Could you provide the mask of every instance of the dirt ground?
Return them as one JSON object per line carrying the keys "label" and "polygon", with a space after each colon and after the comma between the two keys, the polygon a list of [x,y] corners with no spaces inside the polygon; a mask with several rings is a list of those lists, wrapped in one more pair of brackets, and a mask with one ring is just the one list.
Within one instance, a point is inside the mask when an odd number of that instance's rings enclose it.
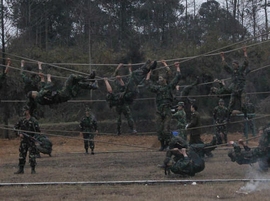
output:
{"label": "dirt ground", "polygon": [[[217,148],[213,153],[214,158],[206,158],[206,169],[192,177],[182,177],[173,174],[169,175],[164,175],[164,171],[156,166],[161,164],[165,156],[165,152],[161,152],[157,151],[159,145],[155,136],[147,135],[123,135],[119,136],[105,135],[101,135],[95,137],[96,143],[95,155],[88,154],[84,154],[83,142],[80,137],[49,137],[53,143],[53,148],[52,157],[43,154],[37,160],[36,174],[30,174],[30,169],[29,164],[26,165],[24,174],[20,175],[12,174],[17,170],[19,138],[9,140],[0,138],[0,194],[1,200],[25,200],[29,201],[34,200],[116,200],[181,200],[215,200],[219,199],[228,200],[269,200],[270,190],[270,182],[252,182],[244,179],[270,179],[270,173],[262,173],[258,171],[258,165],[239,165],[230,161],[226,154],[231,147],[225,146]],[[229,134],[229,140],[235,140],[243,137],[240,133]],[[211,140],[211,135],[203,135],[202,138],[207,142]],[[257,144],[257,140],[249,141],[249,145],[253,146]]]}

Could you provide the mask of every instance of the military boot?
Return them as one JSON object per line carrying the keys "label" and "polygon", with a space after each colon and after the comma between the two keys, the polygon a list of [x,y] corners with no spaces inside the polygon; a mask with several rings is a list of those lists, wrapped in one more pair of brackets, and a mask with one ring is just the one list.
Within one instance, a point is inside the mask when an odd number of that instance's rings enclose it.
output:
{"label": "military boot", "polygon": [[91,154],[94,155],[95,153],[94,154],[94,149],[91,149]]}
{"label": "military boot", "polygon": [[16,174],[24,174],[24,166],[19,166],[19,169],[15,172],[13,173]]}
{"label": "military boot", "polygon": [[88,154],[88,149],[86,147],[85,152],[85,154]]}
{"label": "military boot", "polygon": [[165,148],[164,140],[160,140],[160,143],[161,145],[158,151],[163,151]]}
{"label": "military boot", "polygon": [[35,168],[35,166],[31,166],[31,174],[35,174],[36,173]]}

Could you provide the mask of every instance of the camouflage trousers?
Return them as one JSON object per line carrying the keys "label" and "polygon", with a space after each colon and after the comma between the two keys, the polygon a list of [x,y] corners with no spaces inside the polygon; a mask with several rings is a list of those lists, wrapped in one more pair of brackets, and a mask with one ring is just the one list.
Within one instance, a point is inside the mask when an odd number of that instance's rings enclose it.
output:
{"label": "camouflage trousers", "polygon": [[84,147],[87,151],[90,146],[91,151],[92,149],[93,151],[95,147],[94,138],[94,134],[92,133],[83,133],[84,143]]}
{"label": "camouflage trousers", "polygon": [[27,153],[29,150],[29,162],[31,167],[35,166],[36,164],[36,156],[37,152],[35,142],[31,140],[23,138],[24,139],[21,139],[19,150],[19,166],[24,167],[26,162]]}
{"label": "camouflage trousers", "polygon": [[228,108],[229,114],[230,116],[232,112],[235,108],[236,102],[238,100],[240,102],[241,110],[244,114],[246,118],[247,117],[246,104],[246,93],[242,91],[240,92],[232,92],[231,94],[229,103]]}
{"label": "camouflage trousers", "polygon": [[116,111],[118,115],[117,126],[117,130],[120,134],[121,132],[122,118],[122,114],[124,115],[127,120],[129,128],[132,130],[134,129],[134,120],[133,120],[130,108],[130,106],[128,105],[123,104],[125,105],[116,106]]}
{"label": "camouflage trousers", "polygon": [[159,141],[163,141],[166,143],[164,144],[169,144],[170,141],[172,136],[171,133],[170,128],[170,124],[172,116],[171,111],[171,107],[167,105],[165,105],[158,107],[156,122],[158,138]]}
{"label": "camouflage trousers", "polygon": [[217,144],[222,144],[224,139],[224,143],[227,143],[227,126],[225,125],[217,125],[215,129],[215,135],[217,140]]}

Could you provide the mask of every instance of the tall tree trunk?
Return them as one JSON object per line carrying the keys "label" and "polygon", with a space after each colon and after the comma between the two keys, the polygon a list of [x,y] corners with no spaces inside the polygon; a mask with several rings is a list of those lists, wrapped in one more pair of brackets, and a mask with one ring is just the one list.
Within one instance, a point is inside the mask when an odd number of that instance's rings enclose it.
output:
{"label": "tall tree trunk", "polygon": [[266,36],[265,36],[268,41],[268,17],[267,8],[268,0],[265,0],[264,5],[265,19],[265,26]]}
{"label": "tall tree trunk", "polygon": [[[6,58],[5,51],[5,37],[4,17],[4,7],[3,0],[1,0],[1,26],[2,48],[2,63],[5,67],[5,56]],[[3,117],[4,121],[4,127],[7,128],[8,128],[8,117],[9,112],[8,103],[4,103],[7,104],[6,107],[4,107]],[[3,97],[7,97],[7,88],[6,79],[3,84]],[[6,129],[4,130],[5,138],[9,138],[9,133],[8,129]],[[5,72],[5,68],[3,68],[3,73]]]}

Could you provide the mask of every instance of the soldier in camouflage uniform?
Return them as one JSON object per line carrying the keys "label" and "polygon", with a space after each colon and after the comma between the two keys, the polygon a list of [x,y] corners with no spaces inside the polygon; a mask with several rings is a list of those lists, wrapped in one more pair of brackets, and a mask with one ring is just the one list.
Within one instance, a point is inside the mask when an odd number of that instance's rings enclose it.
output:
{"label": "soldier in camouflage uniform", "polygon": [[6,74],[8,73],[9,67],[11,63],[11,62],[10,58],[7,58],[7,64],[5,68],[4,73],[0,75],[0,90],[2,88],[4,80],[6,79]]}
{"label": "soldier in camouflage uniform", "polygon": [[[37,107],[37,103],[41,105],[49,105],[61,103],[66,102],[72,98],[77,96],[81,88],[82,89],[90,89],[94,90],[98,88],[96,84],[97,83],[88,82],[87,80],[88,78],[78,75],[71,74],[68,78],[65,83],[65,86],[60,90],[52,90],[53,85],[51,81],[51,76],[49,73],[47,76],[47,82],[45,85],[45,81],[43,75],[41,78],[42,85],[43,85],[40,91],[30,91],[27,96],[29,99],[27,103],[27,104],[30,108],[31,112],[32,111]],[[92,73],[89,77],[90,80],[94,79],[94,74]]]}
{"label": "soldier in camouflage uniform", "polygon": [[[120,135],[121,133],[122,118],[122,114],[124,115],[127,120],[128,125],[130,129],[131,133],[136,134],[137,132],[134,125],[134,121],[132,115],[130,105],[131,105],[133,101],[128,101],[122,100],[124,101],[120,101],[115,107],[118,116],[117,123],[117,134]],[[126,89],[125,83],[119,75],[119,70],[123,65],[121,62],[116,69],[114,75],[117,78],[115,84],[116,84],[116,88],[115,92],[117,95],[117,93],[121,94],[122,93],[124,94]],[[130,76],[132,73],[132,68],[130,64],[129,65],[129,70]],[[132,96],[136,97],[136,92],[134,92],[134,94]],[[126,96],[131,93],[127,93],[125,94]]]}
{"label": "soldier in camouflage uniform", "polygon": [[35,132],[40,132],[39,124],[38,123],[36,119],[30,115],[29,107],[25,105],[24,110],[25,118],[21,119],[20,121],[15,124],[14,129],[19,130],[16,133],[21,139],[19,151],[20,152],[19,157],[19,169],[13,174],[23,174],[24,172],[24,168],[26,161],[27,151],[29,151],[29,161],[31,168],[31,174],[37,173],[35,172],[36,160],[36,152],[37,154],[34,136],[38,134]]}
{"label": "soldier in camouflage uniform", "polygon": [[[41,77],[35,73],[32,73],[30,76],[29,74],[25,72],[25,62],[23,59],[21,62],[21,74],[24,84],[24,88],[25,94],[26,94],[31,91],[39,91],[40,86],[39,85],[41,81]],[[43,63],[39,62],[38,63],[39,74],[41,74],[42,68],[42,64]]]}
{"label": "soldier in camouflage uniform", "polygon": [[228,65],[225,61],[224,53],[222,51],[221,55],[223,66],[226,72],[227,72],[232,75],[231,76],[231,83],[229,87],[230,92],[231,90],[231,95],[229,104],[228,109],[229,110],[228,119],[230,119],[230,116],[234,108],[237,99],[238,101],[239,99],[241,107],[241,111],[244,113],[244,117],[247,118],[247,115],[245,101],[245,95],[246,95],[245,91],[247,70],[249,62],[248,63],[248,58],[247,54],[246,47],[243,48],[245,60],[243,64],[243,65],[240,66],[238,61],[233,61],[232,66],[232,67]]}
{"label": "soldier in camouflage uniform", "polygon": [[227,143],[227,124],[228,110],[224,105],[224,100],[222,99],[219,100],[219,105],[214,108],[213,115],[214,121],[216,125],[215,129],[215,133],[217,140],[217,144],[222,144],[222,143],[224,139],[224,143]]}
{"label": "soldier in camouflage uniform", "polygon": [[185,140],[187,140],[187,136],[185,128],[186,124],[186,114],[184,108],[184,102],[178,102],[177,107],[178,105],[177,112],[173,114],[172,113],[172,118],[177,120],[177,128],[179,132],[179,134],[177,134]]}
{"label": "soldier in camouflage uniform", "polygon": [[94,142],[94,135],[98,133],[97,124],[96,118],[92,115],[90,115],[90,109],[88,108],[86,108],[85,112],[86,114],[84,118],[81,121],[79,125],[79,126],[81,130],[80,135],[83,136],[84,142],[85,153],[88,154],[88,149],[90,146],[91,152],[91,154],[94,154],[95,143]]}
{"label": "soldier in camouflage uniform", "polygon": [[172,93],[176,86],[180,80],[181,76],[179,64],[179,62],[175,62],[176,71],[176,75],[168,84],[166,78],[162,76],[159,76],[159,79],[158,84],[155,84],[150,80],[151,72],[148,73],[146,79],[146,85],[149,89],[151,92],[156,93],[157,116],[156,122],[157,128],[158,139],[160,142],[161,146],[159,150],[159,151],[163,151],[167,147],[169,143],[171,138],[170,126],[171,116],[172,118],[171,110],[173,99],[173,95]]}
{"label": "soldier in camouflage uniform", "polygon": [[[172,138],[169,144],[169,149],[166,153],[166,157],[163,163],[164,164],[159,167],[165,168],[165,171],[171,171],[177,174],[193,176],[198,172],[202,171],[204,168],[204,162],[203,158],[206,153],[209,153],[216,148],[215,143],[216,145],[216,140],[214,136],[213,139],[210,143],[204,144],[196,144],[188,145],[188,142],[182,138],[178,136]],[[174,156],[172,161],[171,159],[173,155]]]}
{"label": "soldier in camouflage uniform", "polygon": [[[250,164],[258,162],[259,166],[262,171],[267,171],[270,166],[270,124],[269,124],[265,127],[260,127],[259,130],[259,135],[261,132],[261,136],[259,142],[259,146],[253,149],[250,148],[246,145],[245,145],[243,140],[241,138],[237,143],[233,141],[230,141],[230,144],[233,145],[234,149],[229,152],[228,155],[231,159],[232,162],[236,162],[241,165],[244,164]],[[244,150],[243,151],[239,145],[243,146]]]}

